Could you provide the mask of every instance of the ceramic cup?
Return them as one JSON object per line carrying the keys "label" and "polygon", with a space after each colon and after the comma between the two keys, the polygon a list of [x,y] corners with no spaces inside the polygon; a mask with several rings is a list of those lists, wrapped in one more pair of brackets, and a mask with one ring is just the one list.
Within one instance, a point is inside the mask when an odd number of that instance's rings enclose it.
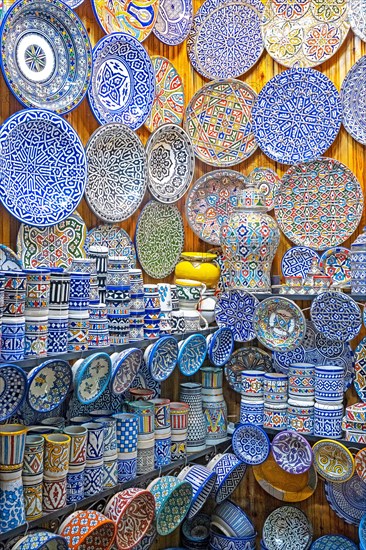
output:
{"label": "ceramic cup", "polygon": [[309,435],[314,433],[314,408],[315,402],[310,400],[304,401],[290,399],[288,400],[287,415],[287,429],[296,431],[302,434],[309,434]]}
{"label": "ceramic cup", "polygon": [[314,435],[324,437],[331,439],[338,439],[342,437],[342,428],[343,408],[342,404],[335,403],[331,404],[315,403],[314,410]]}
{"label": "ceramic cup", "polygon": [[189,407],[188,403],[178,402],[170,402],[170,414],[171,426],[172,432],[186,431],[188,426],[188,417]]}
{"label": "ceramic cup", "polygon": [[114,415],[115,420],[116,418],[117,442],[117,449],[118,453],[129,453],[136,452],[137,448],[137,442],[138,430],[139,418],[137,414],[127,413],[119,413]]}
{"label": "ceramic cup", "polygon": [[81,426],[87,429],[86,456],[86,460],[88,464],[97,463],[103,459],[104,449],[104,427],[102,423],[96,422],[87,422]]}
{"label": "ceramic cup", "polygon": [[36,476],[43,473],[44,450],[44,446],[45,440],[41,435],[26,435],[22,476]]}
{"label": "ceramic cup", "polygon": [[257,370],[244,370],[241,374],[242,386],[241,395],[249,397],[262,398],[264,391],[264,372]]}
{"label": "ceramic cup", "polygon": [[264,397],[265,401],[271,403],[273,402],[278,403],[287,401],[288,393],[288,379],[287,375],[279,373],[264,373]]}
{"label": "ceramic cup", "polygon": [[264,421],[264,399],[260,399],[250,398],[242,396],[240,406],[240,422],[243,424],[252,424],[256,426],[262,426]]}
{"label": "ceramic cup", "polygon": [[328,365],[323,366],[315,366],[315,398],[317,402],[322,402],[326,403],[333,402],[342,402],[344,394],[344,369],[342,366]]}
{"label": "ceramic cup", "polygon": [[69,457],[71,438],[65,434],[49,434],[44,436],[45,441],[44,458],[44,475],[48,480],[65,478],[68,470]]}
{"label": "ceramic cup", "polygon": [[290,397],[302,400],[307,399],[314,400],[315,388],[315,365],[308,363],[296,363],[289,366],[288,373],[288,392]]}
{"label": "ceramic cup", "polygon": [[170,317],[171,331],[172,334],[184,334],[185,332],[185,322],[184,311],[179,309],[177,310],[173,310]]}
{"label": "ceramic cup", "polygon": [[164,430],[165,428],[170,427],[170,399],[155,398],[150,400],[154,405],[155,424],[154,422],[155,432],[160,430]]}
{"label": "ceramic cup", "polygon": [[206,285],[198,281],[187,279],[177,279],[175,280],[179,304],[181,308],[190,309],[195,309],[199,301],[202,296],[206,291]]}
{"label": "ceramic cup", "polygon": [[70,437],[69,467],[69,471],[76,469],[85,464],[86,460],[86,452],[87,430],[86,426],[76,425],[64,428],[64,433]]}
{"label": "ceramic cup", "polygon": [[170,284],[166,283],[158,283],[157,285],[160,301],[160,305],[161,311],[165,312],[169,312],[172,311],[172,303],[171,288]]}

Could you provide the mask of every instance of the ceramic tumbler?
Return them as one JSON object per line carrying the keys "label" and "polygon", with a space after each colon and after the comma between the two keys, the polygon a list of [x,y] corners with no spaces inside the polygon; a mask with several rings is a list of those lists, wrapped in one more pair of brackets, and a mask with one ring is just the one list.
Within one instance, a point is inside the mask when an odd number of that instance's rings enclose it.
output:
{"label": "ceramic tumbler", "polygon": [[23,484],[24,500],[25,516],[27,521],[31,521],[42,517],[42,509],[43,487],[43,474],[42,474],[28,476],[23,474],[22,480]]}
{"label": "ceramic tumbler", "polygon": [[160,302],[160,307],[162,312],[168,312],[172,311],[172,304],[171,285],[167,283],[158,283],[157,286]]}
{"label": "ceramic tumbler", "polygon": [[87,429],[86,454],[86,462],[90,465],[94,463],[98,463],[103,460],[104,448],[104,427],[102,423],[96,422],[87,422],[81,426]]}
{"label": "ceramic tumbler", "polygon": [[309,434],[309,435],[314,433],[314,408],[315,402],[310,400],[304,401],[300,401],[292,399],[288,399],[287,418],[287,429],[296,431],[302,434]]}
{"label": "ceramic tumbler", "polygon": [[240,406],[240,422],[244,424],[252,424],[258,426],[262,426],[264,421],[264,399],[260,399],[250,398],[242,396]]}
{"label": "ceramic tumbler", "polygon": [[44,475],[48,480],[66,478],[68,470],[69,457],[71,438],[65,434],[49,434],[44,436],[45,441],[44,456]]}
{"label": "ceramic tumbler", "polygon": [[118,453],[117,463],[118,475],[118,483],[123,483],[132,480],[136,477],[137,469],[137,442],[136,444],[136,450],[132,452]]}
{"label": "ceramic tumbler", "polygon": [[15,361],[20,361],[24,359],[25,343],[25,316],[4,316],[2,320],[1,333],[1,349],[0,358],[2,362]]}
{"label": "ceramic tumbler", "polygon": [[154,394],[154,391],[150,389],[146,388],[129,388],[129,400],[131,401],[144,400],[148,401],[152,399]]}
{"label": "ceramic tumbler", "polygon": [[287,375],[280,373],[264,373],[264,400],[269,403],[286,403],[288,396],[288,379]]}
{"label": "ceramic tumbler", "polygon": [[188,420],[189,404],[180,402],[170,402],[170,412],[171,426],[172,432],[182,431],[183,430],[187,430]]}
{"label": "ceramic tumbler", "polygon": [[50,279],[50,290],[49,301],[50,317],[53,310],[59,312],[63,311],[68,311],[69,307],[70,287],[70,274],[66,272],[59,271],[58,269],[51,268]]}
{"label": "ceramic tumbler", "polygon": [[48,479],[44,478],[43,483],[43,513],[49,513],[64,508],[66,504],[67,493],[67,489],[66,474],[65,477],[58,479]]}
{"label": "ceramic tumbler", "polygon": [[76,469],[85,465],[86,459],[87,428],[81,425],[77,426],[72,426],[64,427],[64,433],[70,437],[69,465],[69,471]]}
{"label": "ceramic tumbler", "polygon": [[263,427],[278,430],[283,430],[287,428],[287,403],[272,403],[264,402],[264,416]]}
{"label": "ceramic tumbler", "polygon": [[85,496],[84,483],[84,470],[75,472],[69,471],[66,478],[66,485],[67,497],[66,501],[68,505],[83,500]]}
{"label": "ceramic tumbler", "polygon": [[343,405],[338,403],[329,404],[319,403],[316,402],[314,408],[314,435],[332,439],[338,439],[342,437],[342,427],[343,409]]}
{"label": "ceramic tumbler", "polygon": [[155,437],[153,436],[147,439],[143,439],[139,437],[137,445],[137,462],[136,471],[137,475],[152,471],[154,470],[154,461],[155,453],[154,455],[155,447]]}
{"label": "ceramic tumbler", "polygon": [[117,419],[112,417],[96,417],[95,421],[102,424],[104,428],[104,451],[103,455],[105,459],[116,456],[117,452]]}
{"label": "ceramic tumbler", "polygon": [[139,423],[139,418],[137,414],[127,413],[120,413],[113,415],[117,422],[116,424],[117,436],[117,453],[129,453],[136,452],[137,448],[138,427]]}
{"label": "ceramic tumbler", "polygon": [[344,394],[344,370],[343,366],[329,365],[315,367],[315,400],[318,402],[328,403],[333,402],[342,402]]}
{"label": "ceramic tumbler", "polygon": [[84,473],[84,493],[85,497],[88,497],[99,494],[103,489],[103,459],[98,462],[97,461],[93,462],[87,463],[83,473]]}
{"label": "ceramic tumbler", "polygon": [[25,441],[25,447],[24,456],[22,476],[37,476],[41,474],[43,475],[44,451],[44,447],[45,439],[40,435],[27,435]]}
{"label": "ceramic tumbler", "polygon": [[23,465],[27,429],[24,425],[18,424],[0,424],[0,471],[4,470],[9,471],[21,470]]}
{"label": "ceramic tumbler", "polygon": [[136,414],[138,417],[138,434],[150,434],[154,433],[154,403],[149,401],[139,400],[137,401],[128,402],[127,405],[129,412]]}
{"label": "ceramic tumbler", "polygon": [[154,404],[154,415],[155,419],[154,426],[156,432],[160,430],[164,430],[170,426],[170,399],[154,398],[150,402]]}
{"label": "ceramic tumbler", "polygon": [[206,444],[206,434],[207,436],[206,421],[203,412],[202,384],[189,382],[180,384],[180,399],[189,405],[188,420],[188,426],[187,449],[190,452],[198,451],[204,448]]}
{"label": "ceramic tumbler", "polygon": [[103,489],[111,488],[116,486],[118,482],[118,472],[117,453],[114,457],[109,457],[104,459],[103,466]]}
{"label": "ceramic tumbler", "polygon": [[154,467],[157,468],[167,465],[171,463],[171,431],[170,427],[164,430],[161,430],[155,434],[154,464]]}
{"label": "ceramic tumbler", "polygon": [[186,458],[187,454],[187,444],[188,430],[182,430],[175,432],[172,431],[171,438],[171,460],[173,461],[181,459]]}
{"label": "ceramic tumbler", "polygon": [[264,391],[264,372],[257,370],[243,370],[241,374],[242,387],[241,392],[242,396],[257,398],[262,398]]}
{"label": "ceramic tumbler", "polygon": [[313,400],[315,392],[315,365],[308,363],[296,363],[290,365],[288,371],[288,390],[289,396],[293,399],[305,400],[308,399]]}

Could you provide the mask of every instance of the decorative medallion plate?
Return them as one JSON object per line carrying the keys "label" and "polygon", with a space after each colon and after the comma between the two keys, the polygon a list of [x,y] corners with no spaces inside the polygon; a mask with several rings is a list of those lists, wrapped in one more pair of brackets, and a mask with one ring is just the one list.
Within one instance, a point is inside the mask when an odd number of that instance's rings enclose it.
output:
{"label": "decorative medallion plate", "polygon": [[253,318],[256,308],[259,303],[258,299],[253,295],[243,290],[234,289],[221,293],[215,307],[215,315],[216,321],[219,327],[229,327],[233,330],[234,341],[245,342],[255,339],[255,334],[253,324]]}
{"label": "decorative medallion plate", "polygon": [[354,542],[348,538],[342,535],[325,535],[316,540],[311,546],[311,550],[358,550],[358,546]]}
{"label": "decorative medallion plate", "polygon": [[121,124],[109,124],[97,128],[90,138],[86,146],[86,154],[88,166],[88,178],[85,193],[85,197],[92,211],[101,219],[109,223],[113,223],[126,220],[135,212],[142,202],[147,186],[147,172],[146,157],[144,147],[138,135],[127,127]]}
{"label": "decorative medallion plate", "polygon": [[206,338],[201,334],[194,334],[185,339],[179,347],[178,364],[179,369],[184,376],[191,376],[199,370],[205,360],[207,352],[207,347]]}
{"label": "decorative medallion plate", "polygon": [[301,310],[293,301],[280,297],[270,297],[262,301],[258,306],[254,314],[253,321],[254,332],[259,341],[269,349],[275,351],[287,351],[295,348],[302,343],[305,336],[306,328],[306,323],[305,318]]}
{"label": "decorative medallion plate", "polygon": [[86,258],[84,247],[87,231],[86,224],[78,213],[76,211],[65,220],[51,227],[43,228],[39,228],[21,224],[18,232],[17,243],[17,247],[18,253],[21,258],[24,269],[34,269],[40,266],[55,267],[66,269],[70,267],[73,259]]}
{"label": "decorative medallion plate", "polygon": [[176,339],[172,336],[164,336],[153,344],[147,359],[147,365],[151,373],[152,378],[158,382],[161,382],[167,379],[172,373],[177,363],[178,355],[178,344]]}
{"label": "decorative medallion plate", "polygon": [[251,424],[240,424],[235,430],[232,437],[232,444],[233,450],[236,456],[245,463],[251,465],[257,465],[265,461],[269,454],[271,445],[268,436],[262,428]]}
{"label": "decorative medallion plate", "polygon": [[153,31],[156,37],[162,42],[172,46],[180,44],[185,40],[191,28],[193,15],[193,0],[159,0],[159,7],[156,22]]}
{"label": "decorative medallion plate", "polygon": [[314,460],[314,465],[318,473],[325,479],[329,481],[342,483],[351,478],[354,473],[355,465],[352,453],[342,444],[336,441],[328,439],[324,439],[313,444]]}
{"label": "decorative medallion plate", "polygon": [[0,271],[22,271],[22,262],[15,253],[15,252],[8,247],[0,243]]}
{"label": "decorative medallion plate", "polygon": [[0,367],[0,421],[3,422],[14,415],[18,410],[22,404],[25,398],[27,389],[27,377],[25,372],[18,365],[2,364]]}
{"label": "decorative medallion plate", "polygon": [[354,386],[357,393],[360,399],[366,404],[366,339],[364,337],[358,345],[355,350],[355,375]]}
{"label": "decorative medallion plate", "polygon": [[238,193],[245,188],[248,183],[248,179],[243,175],[238,172],[231,170],[215,170],[200,177],[191,188],[188,193],[186,200],[186,217],[190,226],[193,231],[200,239],[213,245],[220,245],[220,237],[221,225],[225,224],[237,204]]}
{"label": "decorative medallion plate", "polygon": [[271,355],[259,348],[255,347],[243,347],[233,352],[229,360],[225,365],[225,377],[230,387],[238,393],[241,393],[242,384],[241,377],[242,370],[259,370],[267,372],[273,372],[272,360]]}
{"label": "decorative medallion plate", "polygon": [[308,549],[311,543],[313,535],[312,527],[305,514],[300,509],[290,506],[281,506],[273,511],[266,519],[264,523],[262,535],[264,544],[272,550],[282,550],[285,548],[300,550],[304,550]]}
{"label": "decorative medallion plate", "polygon": [[158,56],[152,56],[151,59],[155,75],[155,95],[150,114],[145,123],[147,129],[152,132],[162,125],[168,123],[180,125],[182,123],[184,111],[184,91],[183,82],[180,76],[171,62],[164,57]]}
{"label": "decorative medallion plate", "polygon": [[324,273],[332,278],[333,283],[349,283],[351,280],[351,253],[349,249],[342,247],[335,247],[327,250],[321,255],[319,265],[320,268]]}
{"label": "decorative medallion plate", "polygon": [[328,77],[316,70],[303,68],[298,68],[285,71],[273,77],[260,91],[252,109],[252,128],[257,144],[266,155],[277,162],[288,164],[295,164],[316,159],[328,149],[335,139],[340,129],[342,118],[341,100],[337,89]]}
{"label": "decorative medallion plate", "polygon": [[255,184],[259,191],[264,197],[265,202],[268,212],[274,208],[274,203],[277,186],[280,184],[281,180],[276,172],[269,168],[261,167],[257,167],[249,174],[248,178],[251,182]]}
{"label": "decorative medallion plate", "polygon": [[[348,133],[357,141],[365,146],[366,142],[366,56],[363,56],[353,65],[347,74],[342,84],[341,91],[341,97],[343,112],[343,124]],[[363,2],[366,11],[366,0]],[[364,15],[365,19],[366,24],[366,15]]]}
{"label": "decorative medallion plate", "polygon": [[194,174],[195,160],[192,144],[189,137],[183,129],[174,124],[166,124],[156,130],[151,135],[146,145],[146,150],[148,173],[148,187],[150,192],[156,200],[162,203],[173,203],[182,198],[187,191],[191,183]]}
{"label": "decorative medallion plate", "polygon": [[116,225],[100,225],[90,230],[89,231],[86,238],[85,248],[87,251],[90,246],[106,246],[109,250],[109,256],[124,256],[129,259],[130,267],[132,269],[136,267],[136,254],[134,245],[127,232],[123,229]]}
{"label": "decorative medallion plate", "polygon": [[91,108],[97,120],[102,124],[113,122],[120,122],[135,130],[144,124],[151,110],[155,95],[155,75],[151,60],[143,46],[134,37],[121,33],[115,33],[101,39],[93,49],[93,73],[91,85],[88,92],[88,97]]}
{"label": "decorative medallion plate", "polygon": [[86,95],[92,75],[92,47],[86,30],[78,16],[66,5],[56,0],[21,0],[8,11],[3,22],[1,42],[1,65],[5,81],[14,95],[24,106],[50,110],[62,114],[74,109]]}
{"label": "decorative medallion plate", "polygon": [[302,0],[294,2],[290,0],[281,1],[275,0],[268,0],[265,5],[262,21],[262,34],[265,47],[271,57],[288,68],[297,64],[303,67],[311,67],[321,64],[333,56],[340,47],[347,35],[350,26],[348,21],[347,6],[347,0],[340,0],[336,2],[326,2],[322,0]]}
{"label": "decorative medallion plate", "polygon": [[39,109],[21,110],[8,118],[2,125],[0,131],[0,198],[2,203],[11,214],[21,222],[39,227],[51,226],[67,218],[77,207],[84,193],[86,182],[86,158],[84,148],[78,135],[67,121],[52,112]]}
{"label": "decorative medallion plate", "polygon": [[351,340],[359,334],[362,326],[362,317],[360,307],[351,297],[339,292],[328,291],[330,292],[324,292],[314,298],[310,310],[310,317],[316,329],[328,339],[346,342]]}
{"label": "decorative medallion plate", "polygon": [[72,371],[68,362],[56,359],[54,360],[49,360],[31,370],[28,377],[27,401],[32,410],[39,412],[49,412],[53,410],[63,403],[67,396],[72,386]]}
{"label": "decorative medallion plate", "polygon": [[290,168],[283,177],[276,196],[275,209],[275,214],[281,230],[285,233],[286,237],[296,244],[322,250],[339,245],[351,236],[357,227],[361,219],[363,208],[363,197],[362,190],[358,181],[352,172],[343,164],[335,159],[327,158],[322,158],[312,162],[299,164]]}
{"label": "decorative medallion plate", "polygon": [[108,0],[92,0],[92,7],[97,20],[106,34],[121,32],[126,33],[141,42],[145,40],[149,35],[154,27],[158,12],[159,0],[152,0],[141,2],[137,0],[119,0],[115,2],[111,2]]}
{"label": "decorative medallion plate", "polygon": [[227,167],[235,165],[243,161],[253,154],[257,147],[252,129],[252,108],[257,96],[253,89],[242,81],[227,79],[208,83],[199,90],[190,101],[186,109],[184,125],[185,129],[191,138],[197,158],[209,165]]}
{"label": "decorative medallion plate", "polygon": [[187,51],[192,65],[197,72],[210,80],[232,78],[236,78],[248,71],[258,60],[263,51],[263,44],[260,27],[260,22],[263,6],[260,1],[256,2],[249,0],[205,0],[194,16],[190,33],[187,40]]}
{"label": "decorative medallion plate", "polygon": [[162,204],[154,201],[149,201],[146,205],[139,216],[136,228],[135,239],[136,250],[141,266],[147,274],[156,279],[161,279],[171,274],[179,260],[184,247],[184,224],[179,210],[174,206]]}
{"label": "decorative medallion plate", "polygon": [[366,41],[366,0],[348,0],[348,15],[350,24],[353,31],[361,40]]}
{"label": "decorative medallion plate", "polygon": [[362,517],[366,512],[366,483],[363,482],[357,474],[354,474],[351,479],[343,483],[325,482],[325,494],[330,506],[339,517],[348,523],[358,525]]}
{"label": "decorative medallion plate", "polygon": [[314,258],[319,262],[319,255],[312,249],[308,247],[302,246],[296,246],[287,250],[284,254],[281,261],[281,267],[282,273],[284,277],[295,276],[300,276],[304,279],[308,274]]}
{"label": "decorative medallion plate", "polygon": [[276,463],[285,471],[292,474],[301,474],[307,472],[310,468],[313,462],[313,452],[311,447],[307,440],[302,435],[292,431],[282,431],[275,436],[272,442],[271,450]]}

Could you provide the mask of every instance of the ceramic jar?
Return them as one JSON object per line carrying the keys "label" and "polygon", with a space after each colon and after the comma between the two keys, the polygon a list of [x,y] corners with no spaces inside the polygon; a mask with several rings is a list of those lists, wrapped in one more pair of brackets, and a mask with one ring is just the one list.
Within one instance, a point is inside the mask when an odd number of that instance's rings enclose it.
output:
{"label": "ceramic jar", "polygon": [[342,403],[325,404],[316,402],[314,408],[314,435],[324,437],[331,439],[338,439],[342,437],[342,429],[343,407]]}
{"label": "ceramic jar", "polygon": [[220,266],[214,261],[217,259],[217,255],[212,253],[194,252],[183,252],[181,255],[181,259],[175,267],[175,277],[178,279],[186,279],[198,281],[204,283],[209,288],[216,288],[218,282],[220,277]]}
{"label": "ceramic jar", "polygon": [[258,426],[263,426],[264,420],[264,399],[247,398],[246,396],[241,396],[240,411],[240,423],[245,424],[249,423]]}
{"label": "ceramic jar", "polygon": [[263,196],[253,185],[249,185],[238,197],[238,205],[225,223],[221,225],[220,240],[224,256],[229,259],[235,271],[231,284],[251,292],[271,292],[270,274],[272,262],[279,244],[280,232],[275,219],[268,215]]}
{"label": "ceramic jar", "polygon": [[180,399],[189,405],[188,422],[187,451],[192,452],[197,451],[205,448],[206,444],[206,437],[207,431],[206,424],[206,420],[203,414],[202,389],[202,384],[188,382],[180,384]]}
{"label": "ceramic jar", "polygon": [[287,418],[287,429],[295,431],[302,434],[308,434],[310,435],[314,433],[314,408],[315,402],[308,400],[304,401],[300,401],[292,399],[288,399]]}
{"label": "ceramic jar", "polygon": [[264,373],[264,400],[269,403],[286,403],[288,395],[288,378],[286,375],[279,373]]}
{"label": "ceramic jar", "polygon": [[215,367],[201,367],[202,379],[202,400],[203,412],[206,422],[206,444],[214,444],[224,441],[227,437],[227,406],[224,399],[222,386],[223,382],[223,369]]}
{"label": "ceramic jar", "polygon": [[264,372],[259,370],[244,370],[241,374],[241,385],[242,383],[241,395],[247,397],[262,398],[264,393]]}
{"label": "ceramic jar", "polygon": [[305,399],[313,400],[315,393],[315,365],[308,363],[296,363],[290,365],[288,371],[288,390],[289,396],[293,399],[304,400]]}
{"label": "ceramic jar", "polygon": [[272,403],[264,402],[264,418],[263,427],[278,430],[283,430],[287,428],[287,403]]}
{"label": "ceramic jar", "polygon": [[364,228],[363,231],[351,245],[351,287],[352,293],[357,294],[366,294],[366,228]]}
{"label": "ceramic jar", "polygon": [[246,464],[239,459],[234,453],[224,453],[222,454],[217,454],[207,465],[208,469],[216,473],[215,486],[213,490],[216,503],[219,503],[227,499],[234,491],[244,476],[247,468]]}
{"label": "ceramic jar", "polygon": [[344,370],[343,366],[338,366],[324,365],[324,366],[315,366],[315,398],[317,402],[329,403],[330,402],[342,402],[344,393]]}

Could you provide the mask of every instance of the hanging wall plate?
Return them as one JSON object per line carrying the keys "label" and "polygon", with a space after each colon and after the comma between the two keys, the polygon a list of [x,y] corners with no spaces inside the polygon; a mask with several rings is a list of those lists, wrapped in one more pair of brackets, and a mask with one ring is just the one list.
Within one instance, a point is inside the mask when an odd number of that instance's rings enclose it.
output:
{"label": "hanging wall plate", "polygon": [[153,29],[157,16],[159,4],[159,0],[149,0],[149,2],[141,2],[134,0],[120,0],[116,2],[111,2],[108,0],[92,0],[92,7],[97,20],[106,34],[121,32],[128,34],[141,42],[147,38]]}

